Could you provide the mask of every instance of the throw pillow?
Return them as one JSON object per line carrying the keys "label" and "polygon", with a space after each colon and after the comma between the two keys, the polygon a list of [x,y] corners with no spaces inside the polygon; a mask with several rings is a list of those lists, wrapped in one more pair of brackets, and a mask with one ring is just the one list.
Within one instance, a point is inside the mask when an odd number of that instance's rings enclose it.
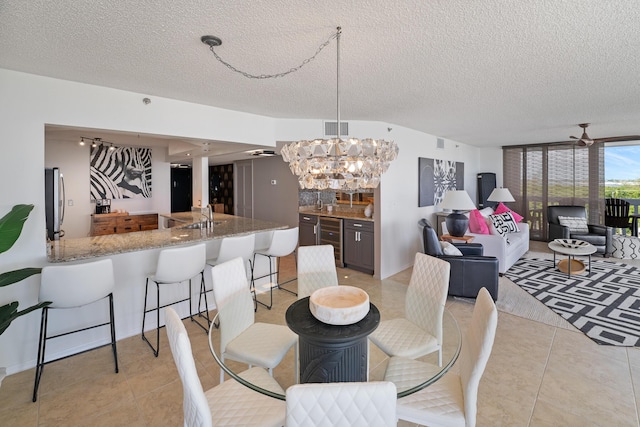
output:
{"label": "throw pillow", "polygon": [[470,212],[469,217],[469,228],[470,232],[478,234],[490,234],[490,232],[485,219],[480,212],[476,208]]}
{"label": "throw pillow", "polygon": [[440,242],[442,250],[445,255],[459,256],[463,255],[461,251],[454,245],[449,242]]}
{"label": "throw pillow", "polygon": [[587,223],[587,219],[583,217],[574,217],[558,216],[558,220],[560,225],[569,227],[570,233],[588,233],[589,231]]}
{"label": "throw pillow", "polygon": [[506,212],[511,212],[513,216],[516,223],[520,223],[523,219],[523,216],[522,216],[510,209],[505,205],[501,202],[500,202],[496,208],[495,210],[495,214],[500,214]]}
{"label": "throw pillow", "polygon": [[492,215],[489,217],[492,225],[492,231],[496,230],[494,233],[506,238],[507,233],[517,232],[520,231],[511,212],[504,212],[504,213]]}
{"label": "throw pillow", "polygon": [[493,208],[489,207],[487,207],[480,210],[479,211],[482,216],[486,218],[487,218],[491,215],[495,213],[494,212]]}

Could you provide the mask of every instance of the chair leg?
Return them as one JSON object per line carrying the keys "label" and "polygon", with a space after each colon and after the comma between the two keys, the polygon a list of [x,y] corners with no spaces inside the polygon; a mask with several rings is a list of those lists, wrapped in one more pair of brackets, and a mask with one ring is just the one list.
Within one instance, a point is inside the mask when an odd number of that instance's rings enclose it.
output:
{"label": "chair leg", "polygon": [[115,325],[114,307],[113,302],[113,293],[109,294],[110,316],[111,343],[113,353],[114,357],[115,369],[115,373],[119,373],[116,342]]}
{"label": "chair leg", "polygon": [[[145,301],[143,315],[142,334],[142,338],[149,346],[152,350],[155,357],[158,357],[159,351],[159,342],[160,316],[160,312],[159,308],[160,304],[159,289],[159,283],[155,282],[157,290],[157,307],[154,309],[147,310],[147,298],[148,290],[149,278],[147,278],[145,288]],[[146,313],[155,310],[157,315],[156,340],[156,347],[154,348],[150,341],[146,338],[144,328],[146,316]]]}
{"label": "chair leg", "polygon": [[[272,279],[273,275],[272,261],[272,257],[268,255],[263,255],[267,257],[269,261],[269,265],[270,297],[270,301],[269,305],[258,300],[256,294],[256,300],[255,298],[256,303],[260,304],[267,308],[267,309],[271,310],[271,309],[273,305],[273,287],[272,283],[273,283]],[[254,254],[254,263],[253,263],[255,266],[255,255],[260,255],[262,254]],[[255,293],[255,282],[254,284],[254,295]],[[252,282],[253,280],[253,273],[252,275]],[[277,287],[277,282],[276,285]],[[257,305],[256,308],[257,310]]]}
{"label": "chair leg", "polygon": [[[207,322],[207,326],[205,326],[193,317],[191,297],[192,293],[191,284],[191,278],[189,281],[189,303],[190,319],[203,329],[206,333],[211,323],[209,318],[208,309],[208,303],[206,293],[204,278],[204,272],[200,272],[201,279],[199,295],[196,315],[199,317],[205,318]],[[204,294],[205,310],[206,316],[202,314],[201,308],[202,300]]]}
{"label": "chair leg", "polygon": [[[225,373],[222,367],[220,367],[220,383],[221,385],[224,381],[224,377]],[[221,361],[224,365],[224,355],[221,355]]]}
{"label": "chair leg", "polygon": [[46,339],[46,334],[48,315],[48,308],[44,307],[42,310],[41,319],[41,324],[39,338],[38,352],[33,394],[32,401],[35,402],[37,401],[37,395],[40,381],[41,377],[44,367],[45,349]]}
{"label": "chair leg", "polygon": [[[277,286],[279,290],[283,290],[297,296],[297,293],[291,290],[285,288],[280,285],[284,284],[289,283],[295,280],[297,280],[297,255],[296,250],[293,251],[294,257],[294,265],[296,268],[296,277],[285,282],[281,283],[279,283],[279,279],[278,278],[277,285]],[[279,276],[280,266],[280,257],[278,257],[277,260],[277,273]]]}

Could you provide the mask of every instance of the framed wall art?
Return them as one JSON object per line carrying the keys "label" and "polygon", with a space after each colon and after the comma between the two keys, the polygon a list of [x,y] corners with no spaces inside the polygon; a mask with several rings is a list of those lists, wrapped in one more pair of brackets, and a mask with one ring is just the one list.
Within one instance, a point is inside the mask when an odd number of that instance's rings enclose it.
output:
{"label": "framed wall art", "polygon": [[419,207],[438,205],[443,199],[445,193],[450,190],[464,190],[464,163],[446,160],[423,158],[419,158]]}
{"label": "framed wall art", "polygon": [[152,169],[151,148],[125,147],[112,147],[102,144],[91,148],[90,155],[90,192],[91,200],[108,199],[151,198],[151,185]]}

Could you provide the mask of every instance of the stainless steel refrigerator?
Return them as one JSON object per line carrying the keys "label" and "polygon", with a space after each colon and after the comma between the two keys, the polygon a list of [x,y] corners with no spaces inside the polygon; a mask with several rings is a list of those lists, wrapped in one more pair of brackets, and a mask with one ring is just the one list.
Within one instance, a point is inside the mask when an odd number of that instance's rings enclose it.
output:
{"label": "stainless steel refrigerator", "polygon": [[64,219],[65,199],[64,180],[59,168],[47,168],[45,171],[45,206],[47,233],[49,240],[58,240],[64,236],[64,232],[61,228]]}

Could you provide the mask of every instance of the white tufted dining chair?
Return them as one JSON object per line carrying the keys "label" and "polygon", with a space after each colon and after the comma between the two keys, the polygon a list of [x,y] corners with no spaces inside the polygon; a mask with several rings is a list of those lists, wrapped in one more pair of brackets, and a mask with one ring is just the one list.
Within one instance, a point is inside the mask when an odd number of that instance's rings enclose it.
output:
{"label": "white tufted dining chair", "polygon": [[414,359],[433,352],[438,351],[438,364],[442,365],[442,350],[443,316],[450,276],[450,264],[440,259],[420,253],[416,253],[413,269],[405,300],[405,317],[392,319],[381,322],[379,327],[369,336],[370,340],[389,356],[400,356]]}
{"label": "white tufted dining chair", "polygon": [[381,427],[397,425],[396,409],[397,391],[394,383],[381,381],[379,382],[356,382],[336,383],[302,384],[289,387],[286,392],[286,427]]}
{"label": "white tufted dining chair", "polygon": [[331,245],[319,245],[315,246],[302,246],[298,248],[297,271],[298,269],[298,300],[309,296],[316,290],[324,287],[333,286],[339,286],[334,255],[334,247]]}
{"label": "white tufted dining chair", "polygon": [[[491,296],[486,288],[481,288],[477,297],[471,321],[463,338],[461,352],[458,361],[460,368],[460,375],[449,372],[433,384],[422,390],[398,400],[397,411],[399,418],[406,421],[434,427],[474,427],[476,423],[478,386],[491,352],[497,327],[497,310]],[[391,357],[385,373],[385,380],[394,381],[401,380],[403,376],[410,375],[418,369],[428,369],[429,364],[411,359]]]}
{"label": "white tufted dining chair", "polygon": [[[237,258],[212,267],[213,291],[218,309],[220,325],[220,351],[222,363],[227,359],[267,368],[271,374],[274,367],[280,363],[288,351],[293,347],[297,349],[297,335],[290,330],[288,326],[255,322],[255,314],[251,292],[248,286],[242,258]],[[220,383],[224,382],[224,370],[220,371]],[[296,373],[298,356],[296,351],[294,368]]]}
{"label": "white tufted dining chair", "polygon": [[[181,319],[172,308],[165,308],[165,317],[168,338],[173,358],[179,373],[183,388],[184,427],[235,426],[282,426],[285,418],[285,403],[252,390],[236,381],[228,381],[205,392],[202,387],[196,368],[188,335]],[[250,382],[258,384],[262,387],[280,393],[285,393],[277,382],[262,368],[256,367],[243,372],[240,376]]]}

